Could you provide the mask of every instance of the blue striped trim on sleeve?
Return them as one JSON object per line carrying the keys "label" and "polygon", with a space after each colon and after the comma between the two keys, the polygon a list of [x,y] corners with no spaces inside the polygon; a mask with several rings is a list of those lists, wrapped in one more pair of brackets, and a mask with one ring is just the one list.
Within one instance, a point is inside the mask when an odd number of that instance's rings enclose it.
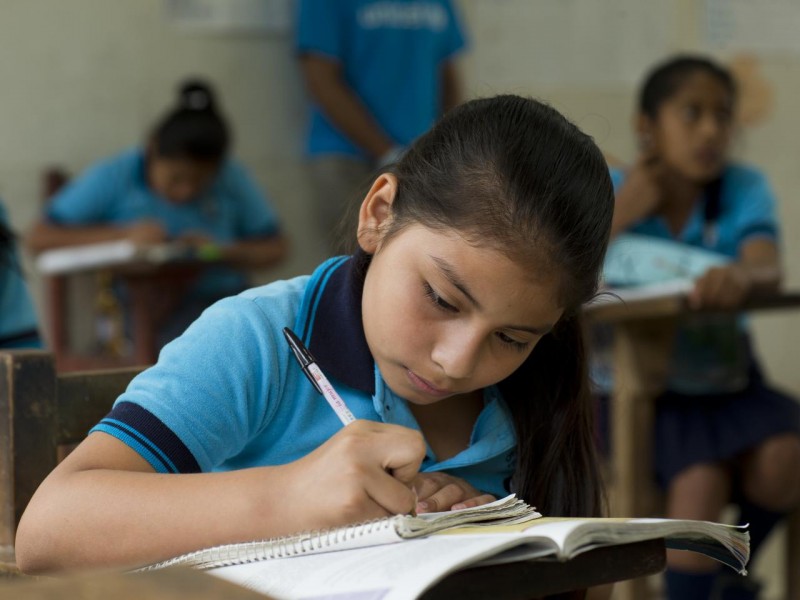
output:
{"label": "blue striped trim on sleeve", "polygon": [[116,404],[110,413],[90,431],[101,431],[123,441],[143,457],[158,473],[195,473],[201,470],[195,458],[177,435],[152,413],[139,405],[129,402],[121,402]]}
{"label": "blue striped trim on sleeve", "polygon": [[745,240],[751,237],[758,236],[776,238],[778,237],[778,233],[776,225],[769,223],[758,223],[749,226],[743,229],[740,234],[740,240]]}

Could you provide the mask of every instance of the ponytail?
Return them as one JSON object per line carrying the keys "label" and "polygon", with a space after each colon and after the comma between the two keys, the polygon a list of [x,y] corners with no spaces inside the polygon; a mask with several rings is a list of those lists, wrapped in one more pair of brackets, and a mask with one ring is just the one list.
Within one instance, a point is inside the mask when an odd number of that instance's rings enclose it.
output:
{"label": "ponytail", "polygon": [[156,156],[167,158],[183,158],[197,161],[218,162],[223,159],[230,145],[230,133],[227,125],[217,108],[215,95],[210,85],[200,80],[191,80],[184,83],[179,90],[177,106],[165,116],[156,126],[151,136],[151,140]]}
{"label": "ponytail", "polygon": [[519,496],[549,516],[600,516],[603,512],[603,490],[594,443],[593,418],[584,340],[579,317],[572,317],[559,323],[553,331],[541,339],[523,365],[499,386],[511,412],[518,440],[516,469],[513,478],[514,489]]}

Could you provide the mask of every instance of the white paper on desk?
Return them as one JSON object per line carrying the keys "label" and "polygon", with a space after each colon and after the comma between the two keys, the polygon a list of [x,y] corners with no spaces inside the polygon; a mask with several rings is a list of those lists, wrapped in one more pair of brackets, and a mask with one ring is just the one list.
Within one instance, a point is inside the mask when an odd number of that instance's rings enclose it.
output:
{"label": "white paper on desk", "polygon": [[692,281],[704,274],[709,268],[730,262],[729,257],[706,249],[670,240],[635,234],[621,234],[610,244],[603,267],[603,280],[609,287],[635,287],[675,281]]}
{"label": "white paper on desk", "polygon": [[[498,534],[490,536],[462,535],[455,545],[451,539],[434,536],[392,544],[337,552],[263,561],[208,570],[211,574],[258,592],[268,594],[279,600],[289,599],[316,600],[323,598],[344,598],[398,600],[415,598],[432,585],[466,564],[472,565],[502,550],[520,544],[519,536],[511,534]],[[541,547],[536,555],[552,554],[555,549]]]}
{"label": "white paper on desk", "polygon": [[145,261],[153,264],[159,264],[180,258],[188,256],[192,250],[184,244],[175,242],[171,243],[142,246],[128,240],[113,241],[58,248],[42,252],[36,259],[36,267],[42,274],[63,274],[124,264],[139,260]]}

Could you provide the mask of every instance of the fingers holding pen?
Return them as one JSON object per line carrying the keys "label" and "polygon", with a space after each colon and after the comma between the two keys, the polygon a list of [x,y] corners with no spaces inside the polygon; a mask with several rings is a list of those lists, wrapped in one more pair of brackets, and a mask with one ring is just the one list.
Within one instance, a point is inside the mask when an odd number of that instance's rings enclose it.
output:
{"label": "fingers holding pen", "polygon": [[[425,455],[425,443],[419,432],[403,427],[362,420],[357,420],[345,427],[314,451],[290,466],[296,475],[291,478],[294,497],[305,513],[306,522],[313,522],[317,526],[335,526],[395,514],[412,512],[416,503],[416,495],[411,486]],[[316,494],[308,494],[309,489],[317,490]]]}

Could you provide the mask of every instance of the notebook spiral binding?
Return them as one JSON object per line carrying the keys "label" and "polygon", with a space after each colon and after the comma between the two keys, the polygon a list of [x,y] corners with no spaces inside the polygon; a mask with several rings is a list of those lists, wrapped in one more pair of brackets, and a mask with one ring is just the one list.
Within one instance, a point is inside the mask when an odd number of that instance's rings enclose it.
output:
{"label": "notebook spiral binding", "polygon": [[288,558],[322,550],[380,531],[393,528],[394,518],[390,517],[365,522],[347,527],[323,529],[267,540],[223,545],[196,551],[137,569],[135,572],[150,571],[178,565],[188,566],[199,569],[208,569],[279,558]]}

